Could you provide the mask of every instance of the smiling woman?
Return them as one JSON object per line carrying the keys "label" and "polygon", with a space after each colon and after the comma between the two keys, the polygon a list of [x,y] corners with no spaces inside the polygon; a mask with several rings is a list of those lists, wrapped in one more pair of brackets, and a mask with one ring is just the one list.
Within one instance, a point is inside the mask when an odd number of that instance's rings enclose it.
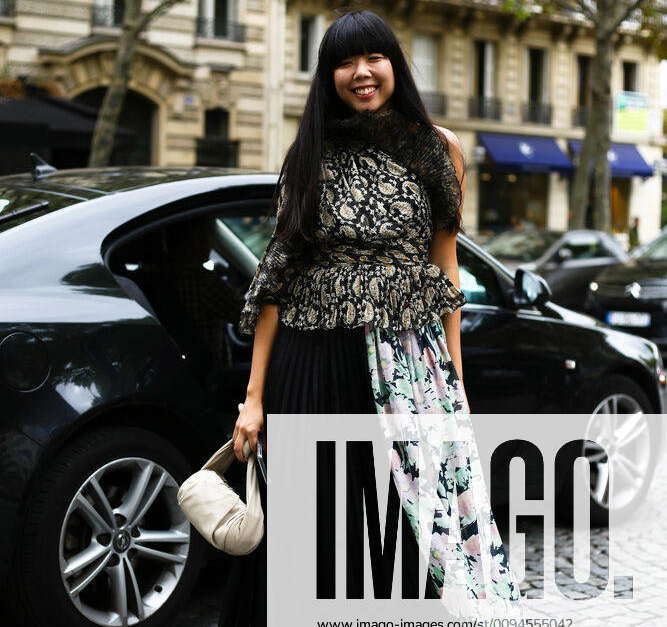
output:
{"label": "smiling woman", "polygon": [[[461,226],[465,168],[458,138],[449,130],[436,128],[429,118],[395,34],[379,16],[369,11],[351,11],[334,20],[322,39],[316,71],[296,138],[287,154],[276,189],[276,227],[246,295],[239,331],[255,335],[251,371],[246,394],[233,434],[237,459],[245,462],[244,443],[254,450],[271,414],[325,413],[443,415],[442,423],[452,426],[470,421],[463,380],[460,340],[460,308],[467,300],[460,288],[455,240]],[[450,532],[457,536],[465,558],[451,569],[439,549],[424,557],[429,563],[427,595],[442,600],[444,615],[487,617],[494,614],[516,613],[519,592],[490,509],[475,443],[466,450],[456,436],[449,441],[438,479],[433,546],[438,548]],[[228,580],[219,626],[266,625],[266,536],[253,555],[236,559]],[[413,448],[398,449],[398,462],[391,471],[400,492],[416,541],[419,531],[415,515],[415,484],[408,479],[417,462]],[[349,590],[363,589],[363,541],[354,550],[347,565]],[[364,529],[364,507],[348,509],[348,529]],[[365,470],[353,467],[345,478],[352,491],[361,490]],[[326,599],[335,578],[332,568],[316,582]],[[326,559],[327,546],[317,546],[317,560]],[[374,573],[379,580],[392,581],[390,571]],[[418,588],[419,573],[414,570],[409,579]]]}

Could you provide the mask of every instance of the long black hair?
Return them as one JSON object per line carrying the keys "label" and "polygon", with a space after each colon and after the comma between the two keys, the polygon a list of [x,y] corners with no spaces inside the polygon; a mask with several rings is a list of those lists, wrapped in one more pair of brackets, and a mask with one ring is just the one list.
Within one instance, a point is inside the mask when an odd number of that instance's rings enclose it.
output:
{"label": "long black hair", "polygon": [[[319,203],[318,180],[323,150],[323,128],[328,120],[348,117],[353,111],[338,97],[334,82],[334,70],[343,59],[360,54],[380,53],[389,58],[393,69],[395,86],[389,105],[411,121],[435,130],[420,96],[403,52],[393,31],[381,17],[369,10],[342,10],[342,14],[328,27],[319,46],[318,61],[296,137],[288,150],[280,172],[279,181],[274,198],[274,207],[278,200],[279,191],[284,187],[285,202],[280,213],[276,233],[278,238],[294,242],[312,242],[316,214]],[[448,149],[447,137],[439,133]],[[460,210],[457,225],[460,231]]]}

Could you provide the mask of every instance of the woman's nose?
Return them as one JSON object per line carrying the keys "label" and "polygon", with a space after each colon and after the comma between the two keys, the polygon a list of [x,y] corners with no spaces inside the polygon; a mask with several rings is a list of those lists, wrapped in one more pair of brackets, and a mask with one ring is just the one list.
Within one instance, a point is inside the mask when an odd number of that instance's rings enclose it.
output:
{"label": "woman's nose", "polygon": [[367,76],[370,76],[369,66],[366,62],[362,61],[356,64],[354,75],[355,78]]}

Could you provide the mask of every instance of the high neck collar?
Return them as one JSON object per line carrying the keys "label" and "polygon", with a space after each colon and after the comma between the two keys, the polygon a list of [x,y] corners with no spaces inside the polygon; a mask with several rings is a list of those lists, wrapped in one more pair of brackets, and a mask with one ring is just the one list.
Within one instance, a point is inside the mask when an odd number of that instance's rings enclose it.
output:
{"label": "high neck collar", "polygon": [[374,145],[387,154],[394,160],[418,175],[423,183],[428,194],[432,212],[434,227],[451,226],[458,211],[460,203],[461,192],[454,165],[440,136],[431,124],[427,125],[411,122],[401,113],[392,107],[382,112],[375,112],[367,110],[352,113],[348,117],[328,120],[323,127],[324,150],[356,150],[369,143]]}
{"label": "high neck collar", "polygon": [[399,112],[391,107],[381,112],[377,112],[369,110],[356,111],[344,118],[334,118],[327,121],[324,126],[323,138],[342,141],[362,141],[381,144],[386,142],[386,135],[393,136],[400,135],[399,131],[405,131],[409,125],[407,119]]}

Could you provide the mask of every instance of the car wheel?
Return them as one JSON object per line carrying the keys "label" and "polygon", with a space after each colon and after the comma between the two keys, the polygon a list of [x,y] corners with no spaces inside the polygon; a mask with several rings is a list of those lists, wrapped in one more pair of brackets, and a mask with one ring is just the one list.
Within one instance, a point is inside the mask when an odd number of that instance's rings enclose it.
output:
{"label": "car wheel", "polygon": [[[587,397],[585,406],[590,414],[583,439],[587,442],[580,453],[590,461],[590,516],[593,527],[607,524],[610,514],[619,521],[632,513],[644,498],[649,488],[658,459],[661,434],[656,432],[657,423],[650,423],[646,415],[655,412],[643,389],[629,378],[612,374]],[[562,502],[571,504],[572,487],[572,470],[568,469],[563,473],[566,478],[563,489],[566,499]],[[571,509],[562,513],[561,517],[570,522],[572,518]],[[610,476],[610,456],[614,475]],[[611,481],[614,486],[610,498]]]}
{"label": "car wheel", "polygon": [[205,545],[178,506],[176,496],[179,484],[192,472],[184,457],[166,440],[143,429],[121,427],[103,429],[83,436],[63,450],[42,476],[31,499],[18,558],[17,576],[23,612],[28,617],[28,624],[70,627],[101,625],[138,625],[154,627],[168,623],[179,605],[191,591],[205,556]]}

